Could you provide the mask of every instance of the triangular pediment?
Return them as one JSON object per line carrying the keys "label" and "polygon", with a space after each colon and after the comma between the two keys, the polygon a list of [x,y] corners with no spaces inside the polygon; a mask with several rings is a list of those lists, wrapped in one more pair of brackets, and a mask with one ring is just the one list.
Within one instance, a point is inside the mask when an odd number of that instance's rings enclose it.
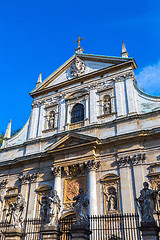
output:
{"label": "triangular pediment", "polygon": [[126,62],[131,61],[131,58],[111,57],[94,55],[90,54],[84,54],[76,53],[67,61],[59,68],[54,72],[40,84],[31,92],[30,93],[31,96],[39,92],[43,92],[45,90],[49,91],[49,90],[57,87],[66,83],[68,84],[74,80],[84,76],[88,76],[88,75],[96,73],[99,71],[115,66],[122,64]]}
{"label": "triangular pediment", "polygon": [[45,149],[48,152],[58,151],[60,150],[67,149],[72,147],[76,147],[88,144],[95,142],[99,143],[99,139],[98,138],[89,136],[76,133],[69,133],[71,134],[67,134],[59,139],[54,143],[50,145],[50,146]]}

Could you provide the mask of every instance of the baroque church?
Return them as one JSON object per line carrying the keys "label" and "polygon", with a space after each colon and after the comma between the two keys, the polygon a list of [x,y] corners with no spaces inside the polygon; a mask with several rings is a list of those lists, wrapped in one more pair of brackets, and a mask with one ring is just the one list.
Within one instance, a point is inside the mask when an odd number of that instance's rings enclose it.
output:
{"label": "baroque church", "polygon": [[[160,179],[160,144],[159,140],[160,134],[160,97],[151,96],[141,91],[138,87],[134,73],[137,66],[134,58],[129,57],[123,42],[121,57],[115,57],[83,53],[79,38],[78,45],[73,56],[43,81],[40,73],[35,89],[30,92],[30,96],[33,98],[31,114],[23,129],[11,138],[11,121],[9,124],[0,151],[0,211],[1,221],[5,219],[10,203],[14,202],[20,192],[26,201],[25,218],[39,218],[42,198],[44,196],[51,196],[56,189],[61,202],[60,218],[73,214],[73,198],[78,195],[80,187],[87,195],[90,202],[88,209],[89,215],[124,213],[134,213],[138,211],[136,200],[143,186],[143,182],[147,181],[153,189],[159,189]],[[157,199],[157,210],[159,210],[159,199]]]}

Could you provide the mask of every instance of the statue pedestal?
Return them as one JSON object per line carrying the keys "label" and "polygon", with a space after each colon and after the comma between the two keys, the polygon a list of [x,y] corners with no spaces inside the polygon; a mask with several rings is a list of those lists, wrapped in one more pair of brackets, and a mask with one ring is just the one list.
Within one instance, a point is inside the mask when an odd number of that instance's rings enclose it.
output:
{"label": "statue pedestal", "polygon": [[23,235],[23,229],[17,228],[9,228],[7,229],[3,232],[3,233],[5,237],[6,240],[21,240]]}
{"label": "statue pedestal", "polygon": [[73,224],[71,228],[71,239],[74,240],[89,240],[91,232],[89,228],[90,227],[84,224]]}
{"label": "statue pedestal", "polygon": [[59,240],[60,238],[60,230],[58,226],[44,226],[41,231],[42,236],[42,240]]}
{"label": "statue pedestal", "polygon": [[151,223],[153,222],[149,223],[145,223],[141,222],[141,227],[139,227],[139,229],[142,233],[143,240],[158,240],[159,238],[159,233],[160,229],[156,224],[155,222]]}

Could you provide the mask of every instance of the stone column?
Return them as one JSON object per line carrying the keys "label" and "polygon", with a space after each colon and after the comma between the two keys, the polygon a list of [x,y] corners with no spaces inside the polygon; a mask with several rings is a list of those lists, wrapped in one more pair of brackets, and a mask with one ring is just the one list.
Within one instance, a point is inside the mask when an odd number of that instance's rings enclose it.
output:
{"label": "stone column", "polygon": [[61,200],[61,167],[59,166],[55,166],[57,167],[54,167],[51,169],[54,176],[54,190],[58,191],[57,192],[57,194]]}
{"label": "stone column", "polygon": [[59,240],[60,238],[60,230],[58,226],[44,226],[42,230],[41,231],[42,236],[42,240]]}
{"label": "stone column", "polygon": [[158,240],[159,238],[159,234],[160,228],[155,225],[153,225],[150,223],[141,223],[141,227],[139,227],[139,229],[142,233],[143,240]]}
{"label": "stone column", "polygon": [[74,240],[89,240],[90,238],[91,231],[90,231],[88,226],[83,224],[73,224],[71,228],[71,239]]}
{"label": "stone column", "polygon": [[10,228],[8,229],[1,233],[3,233],[5,237],[5,240],[21,240],[23,235],[23,230],[19,228]]}
{"label": "stone column", "polygon": [[94,161],[94,160],[92,161],[88,161],[87,165],[88,169],[88,195],[90,203],[89,206],[89,215],[97,215],[97,187],[96,172],[100,165],[100,162],[98,161]]}

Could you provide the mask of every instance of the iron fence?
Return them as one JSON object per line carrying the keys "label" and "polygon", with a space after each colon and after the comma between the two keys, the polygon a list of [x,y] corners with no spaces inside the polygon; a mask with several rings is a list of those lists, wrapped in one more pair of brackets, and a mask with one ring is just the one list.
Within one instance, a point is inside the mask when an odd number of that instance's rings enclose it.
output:
{"label": "iron fence", "polygon": [[[90,236],[90,240],[127,240],[141,240],[141,237],[139,229],[140,223],[139,215],[135,213],[136,214],[116,214],[108,215],[90,216],[89,219],[90,225],[90,229],[92,233]],[[23,236],[23,240],[42,240],[41,229],[43,226],[43,221],[40,219],[27,219],[23,224],[23,230],[24,228]],[[71,226],[76,222],[75,215],[71,215],[59,220],[60,231],[62,234],[60,238],[62,240],[71,240]],[[8,228],[13,227],[9,224],[4,222],[0,222],[0,240],[5,240],[3,232]],[[160,212],[154,212],[154,216],[158,226],[160,227]]]}
{"label": "iron fence", "polygon": [[[138,230],[139,224],[139,215],[137,214],[113,214],[111,215],[107,215],[91,216],[89,217],[90,225],[90,229],[92,233],[90,236],[90,240],[116,240],[120,239],[125,240],[139,240],[141,239],[139,229]],[[61,240],[71,240],[70,229],[71,231],[71,226],[75,221],[75,220],[74,216],[69,216],[65,218],[60,220],[60,230],[62,233]]]}
{"label": "iron fence", "polygon": [[138,230],[139,224],[139,218],[138,214],[115,214],[111,215],[93,216],[90,217],[90,229],[92,232],[92,234],[90,238],[92,240],[115,240],[119,239],[128,240],[139,240],[141,239],[139,229]]}

